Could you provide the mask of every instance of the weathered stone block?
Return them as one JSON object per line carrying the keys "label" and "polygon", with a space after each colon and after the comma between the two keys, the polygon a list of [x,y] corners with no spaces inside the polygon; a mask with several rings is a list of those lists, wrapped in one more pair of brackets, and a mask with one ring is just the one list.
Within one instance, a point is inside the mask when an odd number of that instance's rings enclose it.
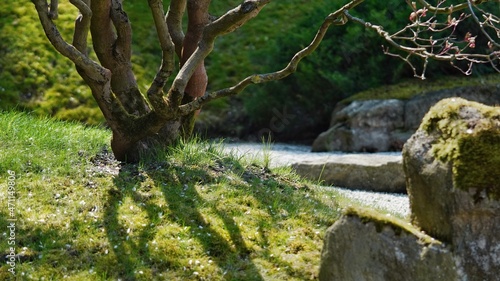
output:
{"label": "weathered stone block", "polygon": [[316,161],[305,161],[293,164],[292,167],[299,175],[314,181],[321,180],[323,184],[354,189],[375,191],[382,192],[406,193],[405,178],[402,163],[402,157],[398,155],[364,154],[350,154],[346,155],[337,155],[329,158]]}
{"label": "weathered stone block", "polygon": [[354,102],[336,113],[332,122],[335,125],[325,132],[319,135],[312,146],[312,151],[362,151],[373,152],[394,150],[393,138],[390,133],[398,128],[402,128],[404,124],[404,102],[399,100],[391,99],[393,100],[373,100]]}
{"label": "weathered stone block", "polygon": [[491,84],[482,86],[462,87],[429,92],[414,96],[409,100],[371,100],[355,101],[348,105],[338,105],[332,114],[330,128],[318,136],[312,145],[312,151],[338,151],[361,152],[378,152],[392,150],[401,150],[403,145],[413,133],[417,130],[422,119],[432,106],[444,98],[459,97],[489,105],[500,104],[500,85]]}
{"label": "weathered stone block", "polygon": [[408,280],[417,281],[440,280],[460,280],[450,250],[440,242],[420,232],[406,222],[370,211],[362,210],[348,210],[332,227],[328,229],[325,238],[325,244],[323,248],[319,279],[323,281],[335,281],[339,280],[346,281],[393,281]]}
{"label": "weathered stone block", "polygon": [[[387,219],[371,212],[349,211],[326,232],[320,274],[320,280],[429,280],[472,281],[498,280],[500,272],[500,108],[488,106],[458,98],[441,100],[428,112],[418,130],[405,145],[403,151],[403,161],[410,204],[412,222],[427,234],[421,233],[407,223]],[[430,237],[435,237],[444,243],[439,242]]]}
{"label": "weathered stone block", "polygon": [[430,235],[451,244],[452,250],[467,280],[496,280],[500,271],[500,121],[500,108],[487,106],[457,98],[441,100],[427,114],[418,130],[406,144],[403,150],[403,161],[406,177],[413,223]]}

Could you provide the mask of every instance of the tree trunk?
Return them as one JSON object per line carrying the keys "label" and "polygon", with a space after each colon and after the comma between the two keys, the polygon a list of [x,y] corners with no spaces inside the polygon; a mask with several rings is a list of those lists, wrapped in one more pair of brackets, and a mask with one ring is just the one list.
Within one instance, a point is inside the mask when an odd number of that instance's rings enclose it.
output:
{"label": "tree trunk", "polygon": [[[197,48],[202,36],[204,28],[209,22],[209,15],[208,10],[211,0],[188,0],[187,4],[188,20],[188,25],[186,35],[183,41],[183,46],[181,54],[181,65],[182,67]],[[208,78],[203,60],[201,62],[194,72],[186,86],[185,91],[185,95],[182,103],[184,104],[204,95],[208,84]],[[191,135],[194,127],[195,119],[200,110],[198,110],[182,118],[182,136],[185,137]]]}
{"label": "tree trunk", "polygon": [[171,120],[166,122],[156,134],[149,135],[136,141],[126,141],[128,140],[127,136],[120,135],[114,131],[111,143],[112,150],[117,160],[128,162],[138,162],[143,154],[154,147],[166,147],[170,146],[181,137],[181,124],[180,120]]}
{"label": "tree trunk", "polygon": [[[257,83],[265,80],[248,78],[235,87],[222,90],[214,95],[205,95],[208,80],[204,64],[204,60],[212,50],[216,37],[231,32],[258,14],[261,9],[272,0],[245,0],[240,6],[228,11],[215,22],[210,22],[208,11],[211,0],[172,0],[166,18],[162,0],[148,0],[162,52],[162,63],[145,96],[140,91],[132,69],[131,57],[132,31],[131,24],[122,6],[122,0],[80,0],[70,1],[81,13],[76,20],[72,44],[66,42],[59,32],[53,20],[57,17],[57,0],[50,0],[50,9],[46,0],[31,0],[34,4],[46,35],[56,50],[74,63],[78,72],[89,87],[112,132],[111,146],[116,159],[122,161],[138,161],[142,153],[158,145],[169,146],[180,137],[186,138],[191,135],[196,115],[202,105],[212,99],[239,92],[250,83]],[[175,54],[179,57],[181,67],[168,91],[164,91],[165,84],[175,68]],[[88,34],[92,35],[92,45],[99,62],[93,60],[89,57],[88,46]],[[187,7],[188,24],[186,35],[182,32],[182,16]]]}

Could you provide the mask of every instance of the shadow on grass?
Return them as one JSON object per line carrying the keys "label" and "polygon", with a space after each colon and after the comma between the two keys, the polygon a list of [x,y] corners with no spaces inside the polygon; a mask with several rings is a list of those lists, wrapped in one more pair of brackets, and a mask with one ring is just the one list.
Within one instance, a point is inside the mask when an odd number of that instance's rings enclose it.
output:
{"label": "shadow on grass", "polygon": [[[9,221],[6,213],[0,212],[0,228],[7,230],[7,225],[15,224],[13,239],[14,243],[5,242],[9,240],[2,241],[2,250],[0,253],[2,262],[0,266],[0,280],[26,280],[31,278],[23,274],[25,270],[29,272],[31,267],[38,268],[43,266],[43,277],[49,280],[56,280],[60,274],[66,274],[59,269],[64,268],[65,272],[81,269],[80,261],[88,257],[93,253],[88,253],[88,249],[80,246],[70,244],[74,237],[74,232],[62,230],[56,227],[50,227],[48,223],[43,222],[38,226],[34,223],[27,220],[18,213],[15,222]],[[14,251],[14,274],[8,271],[11,266],[6,262],[11,260],[11,247]],[[80,228],[79,221],[72,221],[70,225],[69,229],[74,230]]]}
{"label": "shadow on grass", "polygon": [[[114,180],[115,188],[111,189],[104,210],[104,228],[117,260],[116,268],[111,275],[126,280],[138,280],[142,278],[137,269],[144,266],[151,269],[152,274],[170,271],[185,272],[184,278],[193,278],[193,270],[187,270],[179,261],[179,257],[168,253],[158,256],[150,251],[150,245],[158,231],[157,224],[166,223],[179,225],[191,232],[187,235],[202,247],[203,253],[211,259],[217,266],[220,276],[226,280],[265,280],[267,275],[263,275],[262,266],[254,262],[254,249],[249,249],[241,228],[230,209],[219,205],[216,198],[205,198],[195,186],[223,183],[227,180],[227,174],[229,170],[238,172],[240,183],[230,186],[243,197],[248,196],[257,202],[255,207],[265,211],[268,219],[262,219],[257,224],[262,230],[260,236],[263,246],[260,252],[260,258],[264,257],[268,264],[278,264],[290,276],[302,279],[311,277],[310,272],[305,273],[295,269],[292,264],[283,257],[274,255],[269,252],[269,238],[266,230],[281,225],[287,216],[270,207],[279,204],[285,213],[299,213],[302,204],[311,204],[317,207],[330,208],[319,201],[311,199],[307,200],[298,199],[290,194],[298,192],[306,192],[279,180],[273,178],[269,170],[255,167],[250,171],[244,168],[235,160],[221,160],[217,160],[217,166],[162,164],[165,169],[157,169],[158,164],[151,164],[146,168],[140,168],[136,165],[124,165]],[[138,239],[128,239],[126,226],[120,223],[120,206],[126,199],[130,199],[146,213],[147,221],[142,229]],[[159,188],[167,205],[162,206],[152,200],[154,196],[143,189],[146,179],[154,182],[152,189]],[[223,224],[223,232],[229,236],[222,235],[220,227],[214,226],[205,218],[215,215]],[[324,220],[325,228],[335,220],[336,214],[332,210],[332,215]],[[157,218],[159,212],[164,212],[168,215],[162,219]],[[285,204],[279,201],[291,200]],[[311,231],[308,235],[316,235]],[[274,189],[273,193],[267,192]],[[194,259],[198,257],[188,257]]]}

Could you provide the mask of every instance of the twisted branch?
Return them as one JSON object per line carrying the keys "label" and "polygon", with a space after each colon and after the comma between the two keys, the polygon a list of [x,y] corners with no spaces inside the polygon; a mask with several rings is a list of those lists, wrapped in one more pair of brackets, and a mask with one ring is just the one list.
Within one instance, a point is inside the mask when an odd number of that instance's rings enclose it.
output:
{"label": "twisted branch", "polygon": [[166,107],[163,97],[163,88],[174,69],[175,61],[174,53],[175,51],[174,44],[169,32],[169,28],[164,17],[164,8],[161,0],[148,0],[153,17],[162,53],[162,63],[151,85],[147,91],[147,96],[155,111],[160,111]]}
{"label": "twisted branch", "polygon": [[256,16],[264,6],[272,0],[247,0],[237,7],[231,10],[216,20],[206,26],[201,40],[198,45],[198,47],[181,68],[168,92],[167,99],[168,106],[178,107],[181,103],[187,83],[200,63],[209,55],[213,48],[214,42],[217,37],[232,32],[249,20]]}
{"label": "twisted branch", "polygon": [[330,25],[344,25],[347,21],[344,12],[357,6],[365,0],[353,0],[335,12],[328,15],[318,30],[314,38],[309,45],[295,54],[285,68],[275,72],[263,74],[255,74],[247,77],[234,86],[224,89],[216,91],[211,93],[207,93],[203,96],[189,103],[179,106],[179,111],[181,115],[186,115],[193,111],[201,108],[205,104],[215,99],[227,96],[238,94],[251,84],[258,84],[282,79],[295,72],[300,61],[307,56],[314,52],[322,41]]}
{"label": "twisted branch", "polygon": [[64,40],[59,32],[57,27],[53,22],[49,14],[49,9],[45,0],[32,0],[32,2],[35,6],[36,10],[45,33],[47,37],[56,50],[64,56],[71,60],[76,65],[91,75],[91,78],[99,82],[104,83],[110,79],[111,74],[108,70],[89,58],[78,49]]}
{"label": "twisted branch", "polygon": [[182,28],[182,19],[186,6],[186,0],[171,0],[168,12],[166,18],[167,23],[170,35],[175,46],[175,51],[178,57],[181,57],[182,48],[184,39],[184,34]]}
{"label": "twisted branch", "polygon": [[80,14],[75,21],[75,29],[73,37],[73,41],[72,43],[75,48],[80,51],[83,55],[88,56],[87,46],[88,34],[89,33],[92,14],[92,12],[89,6],[90,4],[90,0],[70,0],[70,3],[77,7],[80,12]]}

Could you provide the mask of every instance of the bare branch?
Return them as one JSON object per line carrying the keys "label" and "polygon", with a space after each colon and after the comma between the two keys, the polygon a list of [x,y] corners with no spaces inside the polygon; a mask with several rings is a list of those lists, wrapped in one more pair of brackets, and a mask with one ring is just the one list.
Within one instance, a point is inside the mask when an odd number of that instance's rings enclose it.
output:
{"label": "bare branch", "polygon": [[166,18],[167,23],[170,35],[175,46],[175,50],[178,57],[181,58],[182,47],[184,39],[184,34],[182,28],[182,19],[186,6],[186,0],[171,0],[168,12]]}
{"label": "bare branch", "polygon": [[[425,80],[425,78],[424,73],[420,74],[419,75],[417,69],[414,65],[410,60],[411,56],[411,54],[407,54],[404,58],[402,55],[389,52],[389,48],[383,46],[382,45],[384,54],[390,56],[395,57],[403,61],[412,69],[414,76],[423,80]],[[427,59],[425,65],[426,66],[427,64]]]}
{"label": "bare branch", "polygon": [[51,0],[50,3],[49,18],[52,19],[57,19],[58,17],[58,0]]}
{"label": "bare branch", "polygon": [[72,43],[75,47],[79,51],[86,56],[88,56],[87,47],[87,41],[88,35],[90,28],[90,21],[92,16],[92,12],[89,7],[90,3],[90,0],[69,0],[73,5],[79,9],[80,13],[75,22],[75,29],[73,39],[73,43]]}
{"label": "bare branch", "polygon": [[93,13],[91,20],[91,26],[90,30],[92,35],[92,41],[95,52],[99,60],[105,68],[109,68],[114,64],[112,52],[116,37],[110,18],[111,1],[91,1],[91,9]]}
{"label": "bare branch", "polygon": [[479,21],[479,19],[475,13],[473,8],[473,4],[471,0],[467,0],[468,6],[472,17],[476,23],[477,24],[481,27],[480,29],[484,36],[485,35],[487,39],[488,37],[489,42],[498,48],[499,46],[500,48],[500,44],[495,41],[488,33],[484,28],[484,24],[483,23]]}
{"label": "bare branch", "polygon": [[[498,59],[498,52],[494,52],[487,54],[466,53],[465,48],[474,48],[473,37],[469,37],[469,41],[465,41],[466,45],[462,48],[456,47],[452,41],[452,36],[458,23],[469,17],[463,13],[459,19],[449,19],[448,27],[452,34],[440,41],[435,40],[431,37],[428,39],[419,38],[419,30],[413,30],[413,28],[430,27],[433,23],[427,21],[422,23],[419,19],[415,19],[413,24],[407,26],[403,31],[409,31],[413,33],[414,37],[408,37],[394,36],[383,30],[381,26],[371,24],[351,15],[345,10],[345,14],[349,19],[375,31],[393,47],[398,50],[413,56],[418,57],[424,60],[424,65],[422,75],[414,75],[424,79],[428,59],[451,62],[452,66],[458,69],[465,74],[470,74],[472,64],[478,64],[491,63],[493,66]],[[405,58],[391,53],[386,49],[384,53],[401,58],[415,70],[415,67],[409,62],[409,57]],[[468,62],[466,70],[462,69],[453,63],[453,61],[463,61]],[[407,46],[395,41],[395,39],[410,42],[413,46]],[[426,40],[431,45],[420,45],[417,40]],[[399,35],[402,31],[395,33]]]}
{"label": "bare branch", "polygon": [[153,17],[158,37],[162,51],[162,63],[152,83],[147,92],[147,95],[152,105],[155,110],[161,110],[166,105],[163,99],[163,87],[173,71],[175,62],[174,53],[174,44],[170,36],[168,27],[164,17],[164,8],[161,0],[148,0]]}
{"label": "bare branch", "polygon": [[[441,14],[448,14],[468,8],[468,3],[466,2],[455,5],[451,5],[444,7],[434,6],[430,4],[425,0],[417,0],[419,4],[426,8],[429,12]],[[482,3],[498,1],[499,0],[475,0],[473,4],[478,4]],[[439,4],[441,4],[445,1],[440,1]],[[410,0],[406,0],[410,5],[409,1]]]}
{"label": "bare branch", "polygon": [[[180,63],[181,68],[187,60],[195,51],[202,37],[205,27],[209,22],[209,16],[208,11],[211,0],[188,0],[187,6],[188,20],[187,32],[184,39]],[[204,65],[204,59],[198,65],[193,74],[190,78],[186,86],[184,91],[187,95],[185,99],[191,100],[204,94],[206,90],[208,79]]]}
{"label": "bare branch", "polygon": [[114,55],[115,59],[123,62],[130,61],[131,57],[131,51],[132,31],[129,19],[122,6],[122,0],[111,0],[110,16],[116,30],[117,36],[115,43]]}
{"label": "bare branch", "polygon": [[318,30],[314,38],[308,46],[295,54],[286,67],[281,70],[275,72],[264,74],[255,74],[247,77],[232,87],[210,93],[206,93],[204,96],[186,104],[179,106],[179,111],[181,115],[186,115],[193,111],[201,108],[205,104],[212,100],[227,96],[238,94],[251,84],[258,84],[282,79],[295,72],[300,61],[305,57],[311,54],[319,45],[323,39],[330,25],[344,25],[347,21],[344,12],[355,7],[365,0],[355,0],[350,2],[335,12],[328,15]]}
{"label": "bare branch", "polygon": [[150,111],[149,106],[140,92],[132,69],[131,56],[131,45],[132,43],[130,23],[126,14],[122,9],[121,0],[113,0],[109,1],[91,1],[91,9],[93,12],[90,29],[92,35],[94,50],[99,60],[103,66],[111,71],[111,87],[114,94],[128,113],[136,115],[145,114]]}
{"label": "bare branch", "polygon": [[228,12],[213,22],[207,25],[204,30],[202,40],[199,42],[198,47],[185,63],[177,75],[167,96],[167,101],[169,105],[175,107],[179,106],[183,97],[186,86],[189,80],[198,66],[208,55],[212,50],[216,37],[223,35],[235,30],[249,20],[256,16],[264,6],[272,0],[245,0],[242,4]]}
{"label": "bare branch", "polygon": [[72,45],[66,42],[61,36],[56,26],[52,21],[49,15],[47,3],[45,0],[32,0],[35,6],[41,23],[47,37],[56,50],[64,56],[71,60],[77,66],[88,72],[92,79],[104,83],[110,79],[111,73],[107,70],[89,58]]}

